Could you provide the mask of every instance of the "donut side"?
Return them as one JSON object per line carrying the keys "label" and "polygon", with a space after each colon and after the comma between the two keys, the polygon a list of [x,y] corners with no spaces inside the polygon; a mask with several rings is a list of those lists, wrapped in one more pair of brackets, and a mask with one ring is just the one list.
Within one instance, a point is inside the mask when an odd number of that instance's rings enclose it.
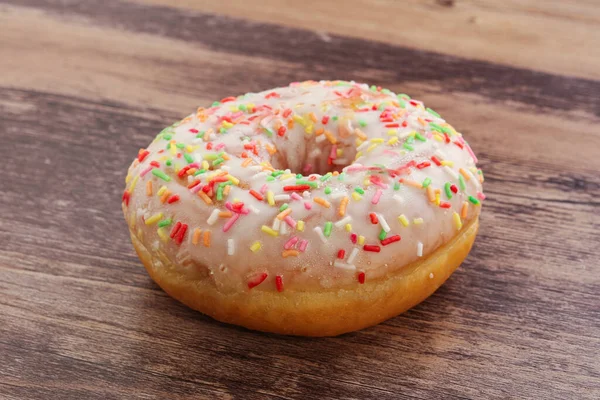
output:
{"label": "donut side", "polygon": [[150,251],[136,235],[134,226],[130,226],[131,239],[138,255],[152,279],[167,293],[184,304],[222,322],[244,326],[250,329],[281,334],[304,336],[335,336],[375,325],[399,314],[423,301],[443,284],[468,255],[478,231],[478,217],[464,225],[454,238],[423,258],[406,266],[382,279],[372,280],[351,288],[311,291],[297,291],[287,290],[282,293],[257,289],[241,292],[225,293],[218,290],[208,275],[196,274],[193,278],[167,257],[161,257],[160,253]]}

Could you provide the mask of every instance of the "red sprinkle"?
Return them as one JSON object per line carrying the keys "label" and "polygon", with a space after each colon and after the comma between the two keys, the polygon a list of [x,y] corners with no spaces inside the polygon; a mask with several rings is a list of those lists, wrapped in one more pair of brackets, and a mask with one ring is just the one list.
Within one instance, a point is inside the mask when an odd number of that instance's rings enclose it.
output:
{"label": "red sprinkle", "polygon": [[310,189],[310,185],[295,185],[291,186],[284,186],[284,191],[302,191]]}
{"label": "red sprinkle", "polygon": [[228,97],[227,97],[221,100],[221,103],[225,103],[233,101],[237,100],[236,99],[236,98],[232,96]]}
{"label": "red sprinkle", "polygon": [[190,168],[189,166],[185,166],[178,172],[178,176],[179,178],[183,178],[184,176]]}
{"label": "red sprinkle", "polygon": [[360,272],[358,275],[358,280],[360,284],[364,284],[365,282],[365,274],[364,272]]}
{"label": "red sprinkle", "polygon": [[376,214],[374,213],[370,213],[369,216],[372,224],[377,224],[379,222]]}
{"label": "red sprinkle", "polygon": [[179,195],[175,194],[174,194],[167,199],[167,203],[170,204],[171,204],[178,201],[180,199]]}
{"label": "red sprinkle", "polygon": [[431,159],[437,166],[441,166],[441,162],[440,161],[436,156],[432,156]]}
{"label": "red sprinkle", "polygon": [[189,131],[195,134],[197,134],[199,131],[198,130],[194,128],[190,128]]}
{"label": "red sprinkle", "polygon": [[450,187],[451,190],[455,195],[458,191],[458,187],[457,189],[456,185],[452,184]]}
{"label": "red sprinkle", "polygon": [[252,189],[248,192],[259,201],[262,201],[264,198],[261,194]]}
{"label": "red sprinkle", "polygon": [[364,251],[375,252],[380,252],[380,246],[376,245],[364,245],[363,248]]}
{"label": "red sprinkle", "polygon": [[340,249],[338,252],[337,257],[339,259],[344,259],[345,255],[345,251],[344,249]]}
{"label": "red sprinkle", "polygon": [[356,244],[357,242],[357,235],[356,233],[352,233],[350,236],[350,238],[353,244]]}
{"label": "red sprinkle", "polygon": [[400,124],[398,123],[390,123],[385,125],[386,128],[396,128],[400,127]]}
{"label": "red sprinkle", "polygon": [[263,282],[264,282],[268,275],[267,273],[260,273],[262,274],[258,274],[251,278],[248,282],[248,288],[251,289],[259,285]]}
{"label": "red sprinkle", "polygon": [[451,208],[451,203],[447,202],[440,202],[440,203],[439,207],[442,208],[447,209]]}
{"label": "red sprinkle", "polygon": [[128,206],[129,204],[130,199],[131,195],[127,190],[125,190],[122,197],[122,202],[125,202],[125,205]]}
{"label": "red sprinkle", "polygon": [[200,184],[200,180],[198,180],[196,179],[187,186],[189,190],[190,189],[191,189],[199,184]]}
{"label": "red sprinkle", "polygon": [[177,222],[175,226],[173,228],[170,234],[170,238],[174,238],[176,234],[177,234],[180,229],[182,225],[181,222]]}
{"label": "red sprinkle", "polygon": [[281,292],[284,290],[284,286],[282,277],[278,275],[275,279],[277,291],[280,292]]}
{"label": "red sprinkle", "polygon": [[457,141],[452,142],[460,148],[463,149],[464,147],[465,146],[461,143]]}
{"label": "red sprinkle", "polygon": [[381,240],[381,244],[384,246],[388,245],[388,244],[396,242],[401,240],[401,239],[400,235],[396,235],[388,237],[385,239]]}
{"label": "red sprinkle", "polygon": [[408,124],[407,121],[403,121],[402,123],[402,127],[407,127]]}
{"label": "red sprinkle", "polygon": [[328,115],[324,115],[322,118],[322,121],[321,121],[323,125],[326,125],[328,122],[330,117]]}
{"label": "red sprinkle", "polygon": [[447,133],[445,131],[443,134],[445,138],[445,143],[448,143],[446,144],[450,143],[450,139]]}
{"label": "red sprinkle", "polygon": [[144,151],[140,151],[140,153],[138,155],[138,161],[141,162],[149,155],[149,151],[147,150],[142,150]]}
{"label": "red sprinkle", "polygon": [[416,168],[421,169],[425,168],[430,166],[432,164],[428,161],[425,161],[421,163],[416,165]]}
{"label": "red sprinkle", "polygon": [[154,161],[150,162],[150,165],[155,167],[158,168],[160,167],[160,165],[157,161]]}
{"label": "red sprinkle", "polygon": [[289,116],[292,112],[292,110],[288,108],[283,111],[282,116],[285,118],[289,117]]}
{"label": "red sprinkle", "polygon": [[180,245],[183,241],[185,234],[187,230],[188,226],[187,224],[182,224],[180,229],[179,229],[175,238],[175,242]]}
{"label": "red sprinkle", "polygon": [[278,136],[282,137],[283,136],[285,135],[286,131],[287,130],[285,126],[281,125],[283,126],[280,126],[277,132]]}

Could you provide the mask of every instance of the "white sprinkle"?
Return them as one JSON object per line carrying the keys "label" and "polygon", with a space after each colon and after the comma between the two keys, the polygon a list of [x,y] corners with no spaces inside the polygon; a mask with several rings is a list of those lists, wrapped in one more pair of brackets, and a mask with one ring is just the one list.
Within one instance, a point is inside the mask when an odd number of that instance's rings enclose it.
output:
{"label": "white sprinkle", "polygon": [[344,262],[338,259],[333,263],[334,267],[352,271],[356,270],[356,266],[348,263],[344,263]]}
{"label": "white sprinkle", "polygon": [[364,140],[356,149],[357,151],[361,151],[366,148],[371,144],[371,142],[367,140]]}
{"label": "white sprinkle", "polygon": [[380,224],[382,228],[386,233],[390,231],[391,229],[389,225],[382,214],[378,214],[378,219]]}
{"label": "white sprinkle", "polygon": [[280,181],[281,184],[286,185],[290,184],[295,183],[295,182],[297,178],[294,175],[293,177],[285,179]]}
{"label": "white sprinkle", "polygon": [[278,231],[280,227],[282,221],[277,218],[275,218],[272,225],[272,229],[276,231]]}
{"label": "white sprinkle", "polygon": [[318,157],[321,153],[321,149],[319,148],[317,148],[315,149],[309,153],[308,157],[310,158],[314,158]]}
{"label": "white sprinkle", "polygon": [[445,155],[444,154],[440,149],[437,149],[434,153],[434,155],[438,158],[443,160],[445,159]]}
{"label": "white sprinkle", "polygon": [[315,140],[317,144],[318,143],[323,142],[325,139],[326,141],[326,136],[324,135],[319,135],[321,136],[317,136]]}
{"label": "white sprinkle", "polygon": [[350,264],[352,264],[354,261],[359,252],[359,249],[355,247],[351,252],[348,258],[347,257],[347,262]]}
{"label": "white sprinkle", "polygon": [[447,164],[444,168],[449,175],[454,179],[457,180],[458,178],[458,176],[456,172],[451,169]]}
{"label": "white sprinkle", "polygon": [[346,225],[345,224],[349,223],[352,221],[352,217],[348,215],[333,224],[337,227],[341,227]]}
{"label": "white sprinkle", "polygon": [[[252,171],[261,171],[263,170],[263,166],[257,165],[252,166],[246,167]],[[267,174],[266,170],[265,173],[266,174]]]}
{"label": "white sprinkle", "polygon": [[422,242],[418,242],[417,245],[417,255],[418,257],[422,257],[423,253],[423,244]]}
{"label": "white sprinkle", "polygon": [[330,195],[330,197],[331,199],[336,200],[346,196],[348,194],[345,192],[337,192]]}
{"label": "white sprinkle", "polygon": [[228,239],[227,243],[228,245],[228,255],[230,256],[234,255],[235,251],[235,246],[234,239]]}
{"label": "white sprinkle", "polygon": [[274,197],[274,201],[278,202],[279,201],[289,201],[291,199],[290,195],[285,194],[281,194],[279,195],[275,195]]}
{"label": "white sprinkle", "polygon": [[264,177],[268,175],[268,173],[267,171],[263,171],[254,175],[251,179],[253,180],[257,180]]}
{"label": "white sprinkle", "polygon": [[219,209],[215,208],[212,212],[208,219],[207,218],[207,223],[210,225],[214,225],[218,219],[219,217],[218,215],[220,211]]}
{"label": "white sprinkle", "polygon": [[305,198],[309,198],[310,196],[310,192],[308,191],[304,191],[302,194],[303,197]]}
{"label": "white sprinkle", "polygon": [[288,232],[288,227],[287,223],[283,224],[280,224],[280,228],[279,231],[280,235],[286,235]]}
{"label": "white sprinkle", "polygon": [[317,234],[323,243],[327,243],[327,239],[324,235],[322,230],[321,227],[315,227],[314,230]]}
{"label": "white sprinkle", "polygon": [[434,278],[434,274],[432,273],[430,273],[429,276],[430,279],[433,279]]}
{"label": "white sprinkle", "polygon": [[231,169],[230,166],[226,165],[221,165],[220,168],[221,169],[224,171],[229,171]]}
{"label": "white sprinkle", "polygon": [[393,195],[392,198],[400,204],[403,204],[403,198],[399,195],[395,194],[397,195]]}
{"label": "white sprinkle", "polygon": [[187,177],[188,184],[192,182],[195,178],[193,177],[195,176],[189,175]]}
{"label": "white sprinkle", "polygon": [[254,213],[256,214],[260,214],[260,210],[256,208],[256,207],[252,205],[248,205],[247,207]]}

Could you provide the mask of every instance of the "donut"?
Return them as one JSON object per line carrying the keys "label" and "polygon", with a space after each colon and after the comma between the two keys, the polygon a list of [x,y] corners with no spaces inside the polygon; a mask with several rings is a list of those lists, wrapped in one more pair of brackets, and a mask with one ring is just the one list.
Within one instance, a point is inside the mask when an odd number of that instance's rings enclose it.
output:
{"label": "donut", "polygon": [[346,81],[305,81],[270,90],[221,99],[161,131],[147,148],[141,148],[128,171],[122,206],[135,250],[153,280],[167,293],[184,304],[215,319],[255,330],[300,336],[333,336],[375,325],[418,304],[440,287],[468,255],[476,235],[483,196],[483,173],[476,165],[477,158],[462,135],[430,108],[404,94],[396,94],[387,89]]}

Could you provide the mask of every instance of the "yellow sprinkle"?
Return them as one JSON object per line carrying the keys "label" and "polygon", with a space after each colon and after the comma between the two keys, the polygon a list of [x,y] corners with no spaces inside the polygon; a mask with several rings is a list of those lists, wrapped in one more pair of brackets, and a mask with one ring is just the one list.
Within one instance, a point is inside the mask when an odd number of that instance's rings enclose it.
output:
{"label": "yellow sprinkle", "polygon": [[355,160],[361,157],[362,155],[362,151],[358,151],[355,157]]}
{"label": "yellow sprinkle", "polygon": [[161,219],[163,218],[163,213],[161,212],[152,216],[145,220],[145,224],[147,225],[151,225],[157,222]]}
{"label": "yellow sprinkle", "polygon": [[343,149],[336,149],[336,155],[337,157],[341,157],[343,154]]}
{"label": "yellow sprinkle", "polygon": [[195,245],[197,245],[199,243],[202,230],[198,228],[195,228],[192,239],[192,243]]}
{"label": "yellow sprinkle", "polygon": [[235,185],[238,186],[240,182],[239,179],[229,174],[225,176]]}
{"label": "yellow sprinkle", "polygon": [[322,198],[318,197],[315,197],[314,200],[314,202],[326,208],[330,208],[331,204],[326,200]]}
{"label": "yellow sprinkle", "polygon": [[131,176],[132,175],[128,174],[125,179],[125,182],[126,184],[129,183],[130,179],[131,181]]}
{"label": "yellow sprinkle", "polygon": [[169,236],[163,228],[158,228],[157,231],[158,236],[159,236],[162,241],[167,241],[169,238]]}
{"label": "yellow sprinkle", "polygon": [[298,115],[295,115],[292,117],[295,122],[303,126],[304,127],[306,127],[306,122],[303,118]]}
{"label": "yellow sprinkle", "polygon": [[257,241],[253,243],[250,248],[252,252],[256,252],[261,249],[262,246],[260,241]]}
{"label": "yellow sprinkle", "polygon": [[172,155],[176,155],[176,150],[175,141],[171,141],[169,148],[170,146],[170,152]]}
{"label": "yellow sprinkle", "polygon": [[129,189],[130,193],[131,191],[132,193],[135,188],[139,179],[139,175],[137,175],[133,180],[131,185]]}
{"label": "yellow sprinkle", "polygon": [[377,144],[374,144],[370,145],[367,149],[367,153],[371,152],[374,149],[379,145]]}
{"label": "yellow sprinkle", "polygon": [[372,143],[376,143],[380,144],[384,142],[384,139],[382,138],[374,138],[370,139],[371,144]]}
{"label": "yellow sprinkle", "polygon": [[438,134],[434,134],[433,136],[435,140],[439,142],[443,142],[444,141],[444,137]]}
{"label": "yellow sprinkle", "polygon": [[295,257],[299,255],[299,251],[298,250],[294,250],[290,249],[291,250],[286,250],[282,252],[282,256],[285,258],[292,256],[293,256]]}
{"label": "yellow sprinkle", "polygon": [[405,227],[409,225],[409,221],[408,220],[404,214],[403,214],[398,217],[399,222]]}
{"label": "yellow sprinkle", "polygon": [[462,222],[460,216],[457,212],[453,212],[453,219],[456,229],[459,230],[462,228]]}
{"label": "yellow sprinkle", "polygon": [[195,147],[190,145],[187,145],[186,147],[186,151],[190,153],[194,151],[195,149]]}
{"label": "yellow sprinkle", "polygon": [[202,169],[208,170],[210,166],[207,160],[203,160],[202,163]]}
{"label": "yellow sprinkle", "polygon": [[393,137],[389,139],[387,143],[388,145],[392,145],[398,142],[398,137]]}
{"label": "yellow sprinkle", "polygon": [[358,237],[358,243],[359,245],[363,245],[365,241],[365,237],[361,235],[361,236]]}
{"label": "yellow sprinkle", "polygon": [[395,129],[390,129],[389,131],[388,129],[387,135],[389,136],[393,136],[397,134],[397,130]]}
{"label": "yellow sprinkle", "polygon": [[264,224],[261,228],[262,231],[274,237],[278,236],[278,232],[269,227],[265,225]]}
{"label": "yellow sprinkle", "polygon": [[356,201],[360,201],[362,197],[361,197],[359,193],[355,192],[352,193],[352,198]]}
{"label": "yellow sprinkle", "polygon": [[271,191],[267,191],[267,201],[270,206],[274,206],[275,204],[274,197],[274,193]]}
{"label": "yellow sprinkle", "polygon": [[227,129],[228,129],[234,126],[234,125],[226,121],[223,121],[222,123],[222,127],[226,128]]}
{"label": "yellow sprinkle", "polygon": [[422,222],[424,222],[422,218],[417,218],[413,219],[413,221],[414,226],[415,225],[419,225],[424,223]]}
{"label": "yellow sprinkle", "polygon": [[435,196],[435,203],[438,207],[439,206],[441,201],[440,195],[441,194],[436,191]]}
{"label": "yellow sprinkle", "polygon": [[301,221],[297,221],[296,228],[299,231],[304,231],[304,221],[300,220]]}
{"label": "yellow sprinkle", "polygon": [[351,232],[352,230],[352,225],[349,223],[345,225],[345,228],[347,232]]}
{"label": "yellow sprinkle", "polygon": [[453,161],[445,160],[440,162],[442,166],[447,166],[452,167],[454,166],[454,162]]}
{"label": "yellow sprinkle", "polygon": [[158,190],[157,195],[158,197],[162,196],[162,195],[167,189],[167,187],[165,186],[163,186]]}

